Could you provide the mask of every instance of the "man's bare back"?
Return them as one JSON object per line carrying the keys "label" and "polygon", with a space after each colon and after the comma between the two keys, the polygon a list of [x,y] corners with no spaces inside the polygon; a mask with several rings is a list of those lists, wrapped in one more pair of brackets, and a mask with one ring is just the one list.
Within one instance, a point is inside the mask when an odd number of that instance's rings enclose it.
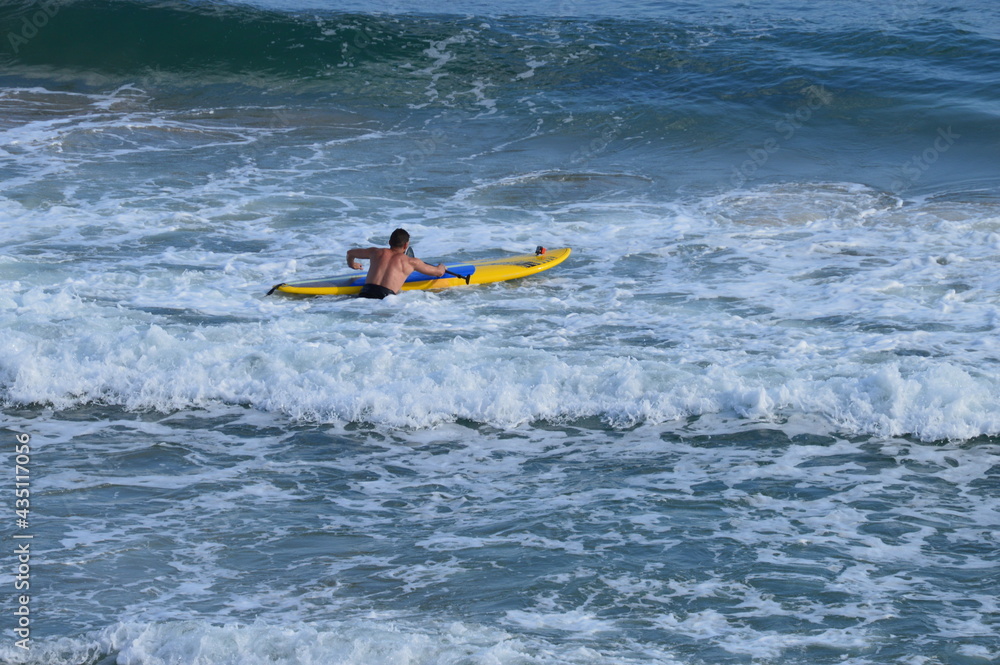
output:
{"label": "man's bare back", "polygon": [[[446,273],[444,263],[433,266],[419,259],[405,254],[409,244],[409,235],[400,229],[393,233],[389,248],[360,248],[352,249],[347,252],[347,263],[351,269],[360,270],[364,267],[357,260],[364,259],[371,261],[364,284],[387,289],[393,293],[398,294],[407,277],[415,270],[430,276],[441,277]],[[393,246],[394,242],[398,243],[405,236],[405,241],[400,245]]]}

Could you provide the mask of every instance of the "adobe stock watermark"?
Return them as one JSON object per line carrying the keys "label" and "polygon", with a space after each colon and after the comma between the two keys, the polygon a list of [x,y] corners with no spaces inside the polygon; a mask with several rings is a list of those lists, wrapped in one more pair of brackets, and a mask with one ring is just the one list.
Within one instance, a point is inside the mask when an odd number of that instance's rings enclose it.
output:
{"label": "adobe stock watermark", "polygon": [[352,31],[352,38],[344,38],[341,42],[341,53],[344,65],[350,65],[355,57],[373,46],[378,40],[379,36],[370,30],[369,26],[363,25],[358,27],[348,26],[347,29]]}
{"label": "adobe stock watermark", "polygon": [[[587,167],[590,163],[608,150],[615,142],[620,140],[627,124],[635,118],[630,116],[623,118],[616,118],[603,122],[592,132],[590,140],[581,144],[569,157],[569,164],[579,170]],[[534,197],[534,202],[539,205],[553,202],[559,198],[563,189],[567,187],[567,181],[562,179],[548,179],[543,182],[540,190]]]}
{"label": "adobe stock watermark", "polygon": [[20,49],[27,44],[57,15],[61,6],[66,0],[36,0],[21,16],[21,22],[17,29],[9,31],[7,35],[7,40],[15,55],[19,53]]}
{"label": "adobe stock watermark", "polygon": [[434,125],[418,136],[407,141],[406,145],[409,149],[396,155],[404,176],[411,177],[425,168],[429,159],[452,142],[458,140],[458,131],[468,120],[456,111],[447,111],[435,120]]}
{"label": "adobe stock watermark", "polygon": [[817,110],[832,103],[834,97],[821,85],[809,85],[802,90],[806,100],[793,112],[787,113],[775,123],[774,127],[777,134],[767,139],[761,145],[747,149],[748,159],[733,168],[731,183],[734,187],[741,187],[754,178],[759,169],[765,165],[774,154],[780,151],[784,143],[790,141],[803,126],[810,121]]}
{"label": "adobe stock watermark", "polygon": [[926,17],[928,10],[928,4],[926,0],[890,0],[881,7],[881,13],[875,15],[883,17],[878,20],[879,29],[884,33],[891,33],[899,29],[909,21]]}
{"label": "adobe stock watermark", "polygon": [[950,127],[937,129],[936,136],[931,145],[909,159],[899,167],[898,177],[893,180],[890,191],[894,194],[899,195],[914,185],[938,160],[942,155],[950,149],[961,136]]}
{"label": "adobe stock watermark", "polygon": [[30,532],[31,506],[31,438],[29,434],[17,433],[14,438],[14,468],[14,519],[17,530],[13,535],[14,545],[13,551],[14,559],[12,564],[14,573],[15,608],[13,612],[15,624],[14,633],[17,638],[15,646],[26,651],[30,649],[31,607],[30,587],[31,579],[31,547],[33,536]]}
{"label": "adobe stock watermark", "polygon": [[418,138],[411,141],[412,149],[398,156],[402,163],[406,175],[413,175],[431,156],[435,154],[440,146],[442,146],[449,135],[441,128],[434,128],[423,138]]}

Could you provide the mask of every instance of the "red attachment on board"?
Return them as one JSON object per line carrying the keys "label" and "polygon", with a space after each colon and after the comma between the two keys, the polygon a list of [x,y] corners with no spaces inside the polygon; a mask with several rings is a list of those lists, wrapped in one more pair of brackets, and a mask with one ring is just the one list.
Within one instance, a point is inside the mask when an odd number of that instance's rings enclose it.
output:
{"label": "red attachment on board", "polygon": [[542,255],[546,253],[546,248],[541,246],[537,246],[535,251],[535,255]]}

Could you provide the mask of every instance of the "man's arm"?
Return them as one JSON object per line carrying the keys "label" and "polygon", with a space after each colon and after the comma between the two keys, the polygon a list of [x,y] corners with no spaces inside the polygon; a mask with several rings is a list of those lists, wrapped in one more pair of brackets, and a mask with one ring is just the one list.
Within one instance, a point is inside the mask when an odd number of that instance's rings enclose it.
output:
{"label": "man's arm", "polygon": [[348,250],[347,255],[347,265],[354,270],[362,270],[362,265],[356,263],[357,259],[365,259],[370,260],[373,258],[374,248],[357,248]]}
{"label": "man's arm", "polygon": [[412,261],[411,266],[418,271],[429,276],[440,277],[445,274],[445,264],[441,263],[436,266],[433,266],[419,259],[415,258],[410,261]]}

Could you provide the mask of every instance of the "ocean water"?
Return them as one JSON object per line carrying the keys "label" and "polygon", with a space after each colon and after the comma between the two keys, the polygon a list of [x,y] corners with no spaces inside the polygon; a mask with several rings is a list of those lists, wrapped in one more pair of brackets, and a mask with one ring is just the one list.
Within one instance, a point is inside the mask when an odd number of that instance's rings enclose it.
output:
{"label": "ocean water", "polygon": [[[986,0],[809,3],[677,2],[416,2],[45,0],[2,3],[0,22],[0,421],[6,514],[0,522],[0,662],[89,665],[342,664],[983,665],[1000,662],[1000,446],[1000,7]],[[417,255],[436,263],[531,252],[536,245],[574,249],[565,264],[527,280],[372,300],[265,296],[274,283],[344,273],[347,248],[383,244],[396,226],[409,229]]]}

